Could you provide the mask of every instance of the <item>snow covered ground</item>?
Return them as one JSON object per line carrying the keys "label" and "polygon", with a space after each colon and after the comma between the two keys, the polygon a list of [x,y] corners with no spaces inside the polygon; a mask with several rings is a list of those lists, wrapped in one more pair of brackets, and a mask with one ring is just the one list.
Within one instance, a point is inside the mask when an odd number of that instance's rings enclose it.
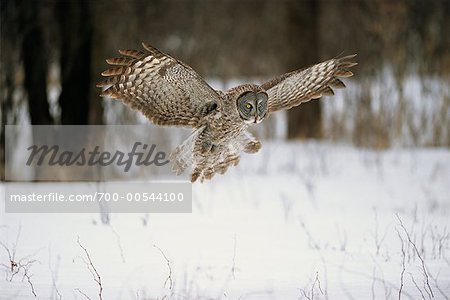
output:
{"label": "snow covered ground", "polygon": [[[108,216],[95,214],[6,214],[0,208],[0,272],[0,299],[34,299],[33,289],[39,299],[99,299],[98,278],[87,257],[87,252],[100,277],[102,299],[399,299],[449,299],[450,293],[450,149],[394,149],[381,152],[325,143],[265,143],[261,152],[255,155],[244,155],[239,166],[207,183],[193,185],[193,214],[113,214]],[[7,250],[16,257],[12,260],[27,267],[28,278],[23,276],[23,269],[14,277]]]}

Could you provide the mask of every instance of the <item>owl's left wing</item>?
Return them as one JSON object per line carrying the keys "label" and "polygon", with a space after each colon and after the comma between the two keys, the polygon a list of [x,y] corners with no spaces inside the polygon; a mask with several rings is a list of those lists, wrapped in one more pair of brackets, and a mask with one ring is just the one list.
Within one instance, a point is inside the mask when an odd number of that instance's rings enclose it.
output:
{"label": "owl's left wing", "polygon": [[319,98],[323,95],[334,95],[333,88],[345,88],[344,83],[337,77],[349,77],[354,74],[348,69],[358,64],[350,60],[357,55],[351,55],[343,57],[332,59],[323,62],[304,69],[287,73],[261,85],[268,92],[268,108],[269,112],[274,112],[279,110],[292,108],[310,100]]}

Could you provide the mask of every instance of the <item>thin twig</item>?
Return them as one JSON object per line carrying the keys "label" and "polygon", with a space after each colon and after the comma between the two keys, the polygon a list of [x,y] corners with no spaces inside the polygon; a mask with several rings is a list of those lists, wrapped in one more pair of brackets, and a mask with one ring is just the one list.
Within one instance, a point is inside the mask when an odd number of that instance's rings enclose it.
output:
{"label": "thin twig", "polygon": [[409,272],[409,274],[413,283],[421,295],[422,299],[425,300],[425,297],[422,291],[415,280],[412,274],[412,273]]}
{"label": "thin twig", "polygon": [[374,209],[374,218],[375,224],[374,239],[376,250],[376,254],[379,255],[382,243],[383,243],[386,237],[388,232],[389,226],[386,227],[384,232],[382,236],[380,238],[379,233],[379,225],[377,209],[375,207]]}
{"label": "thin twig", "polygon": [[11,248],[2,242],[0,244],[5,250],[8,256],[9,261],[9,265],[2,263],[0,265],[6,269],[6,280],[12,282],[15,276],[22,273],[22,281],[26,278],[28,283],[30,286],[32,295],[36,298],[37,296],[33,283],[31,279],[33,275],[29,272],[34,263],[39,263],[39,261],[30,258],[37,254],[36,253],[26,256],[18,260],[16,258],[17,247],[19,242],[21,231],[21,226],[19,226],[18,232],[16,238],[15,243],[12,244]]}
{"label": "thin twig", "polygon": [[310,291],[308,294],[305,289],[300,289],[300,290],[302,293],[304,298],[308,300],[314,300],[315,293],[316,289],[316,284],[321,294],[324,295],[324,293],[321,287],[318,272],[316,272],[315,280],[312,282]]}
{"label": "thin twig", "polygon": [[108,225],[112,231],[116,238],[118,247],[120,251],[121,259],[122,257],[122,262],[124,263],[126,262],[124,254],[124,251],[121,242],[121,238],[120,236],[110,223],[108,223]]}
{"label": "thin twig", "polygon": [[420,259],[422,267],[424,278],[425,276],[425,281],[427,288],[428,286],[428,291],[430,292],[432,299],[434,296],[433,292],[429,283],[429,277],[427,269],[425,265],[424,259],[422,257],[415,243],[412,241],[409,233],[403,224],[402,220],[401,219],[397,213],[396,215],[398,220],[400,224],[400,225],[405,233],[407,238],[409,242],[413,247],[415,251],[418,258]]}
{"label": "thin twig", "polygon": [[[57,260],[58,258],[56,265],[56,275],[53,269],[51,264],[52,258],[51,248],[49,244],[48,250],[49,254],[49,267],[51,275],[52,281],[53,290],[56,292],[57,295],[59,300],[63,299],[62,298],[62,296],[57,287],[56,283],[58,275],[57,271],[59,266],[60,258],[59,254],[57,257]],[[53,291],[52,292],[52,297],[53,295]]]}
{"label": "thin twig", "polygon": [[406,256],[404,246],[404,242],[402,237],[400,233],[396,227],[396,231],[401,243],[402,261],[402,269],[400,277],[400,285],[398,293],[398,299],[400,300],[403,288],[404,282],[404,275],[406,267],[405,266],[405,258]]}
{"label": "thin twig", "polygon": [[[388,281],[386,281],[384,277],[377,277],[373,275],[369,275],[361,271],[349,269],[342,266],[341,267],[342,270],[348,273],[357,275],[380,282],[384,285],[385,285],[385,295],[389,295],[388,291],[386,290],[388,286],[396,290],[398,289],[397,285]],[[410,294],[405,291],[403,291],[403,295],[407,296],[410,299],[414,299]],[[334,265],[333,263],[330,264]]]}
{"label": "thin twig", "polygon": [[[100,275],[99,274],[95,266],[92,261],[89,253],[85,247],[81,244],[80,239],[78,236],[77,241],[78,245],[82,248],[88,260],[88,270],[90,271],[94,278],[94,281],[98,284],[99,288],[99,291],[98,296],[100,300],[102,300],[102,296],[103,288]],[[79,292],[83,294],[85,294],[80,291]]]}
{"label": "thin twig", "polygon": [[316,282],[317,284],[320,292],[323,296],[324,293],[321,287],[321,285],[318,275],[319,277],[319,273],[317,271],[316,274],[315,281],[314,281],[312,289],[316,288],[315,287]]}
{"label": "thin twig", "polygon": [[444,299],[448,300],[450,299],[448,295],[446,295],[442,289],[440,287],[438,283],[438,281],[439,271],[438,274],[434,277],[430,272],[430,276],[433,280],[435,284],[435,286],[439,292],[440,292]]}
{"label": "thin twig", "polygon": [[324,275],[325,284],[324,293],[325,299],[328,300],[327,281],[327,270],[326,261],[324,256],[319,245],[318,244],[315,240],[313,236],[306,226],[305,222],[304,222],[302,217],[299,217],[300,226],[304,231],[308,238],[309,244],[318,254],[322,263]]}
{"label": "thin twig", "polygon": [[28,271],[26,269],[24,273],[24,278],[27,278],[27,282],[28,282],[31,288],[31,291],[35,298],[36,296],[37,298],[37,294],[35,292],[34,286],[31,280],[32,275],[30,275],[26,272]]}
{"label": "thin twig", "polygon": [[373,275],[371,287],[372,300],[375,300],[375,282],[376,266],[373,266],[373,271],[372,273]]}
{"label": "thin twig", "polygon": [[232,264],[231,273],[234,280],[235,280],[235,276],[236,262],[235,264],[236,256],[236,251],[237,243],[236,234],[234,234],[234,242],[233,253]]}
{"label": "thin twig", "polygon": [[78,288],[74,289],[77,291],[83,296],[87,299],[90,300],[92,300],[88,295],[83,292]]}
{"label": "thin twig", "polygon": [[169,282],[169,289],[172,290],[173,281],[172,280],[172,271],[169,259],[167,257],[163,251],[157,245],[153,245],[153,247],[159,250],[159,251],[162,255],[166,261],[166,262],[168,269],[169,273],[167,278],[166,279],[164,283],[164,287],[166,287],[167,282]]}

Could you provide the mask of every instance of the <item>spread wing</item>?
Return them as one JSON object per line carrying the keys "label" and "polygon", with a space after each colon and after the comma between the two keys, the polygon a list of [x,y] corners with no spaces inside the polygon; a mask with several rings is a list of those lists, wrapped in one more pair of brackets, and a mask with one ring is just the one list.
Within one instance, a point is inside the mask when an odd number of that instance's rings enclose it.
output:
{"label": "spread wing", "polygon": [[133,50],[118,50],[122,57],[107,59],[107,63],[116,67],[106,70],[101,74],[107,78],[96,86],[105,88],[100,96],[108,96],[115,99],[120,99],[132,108],[140,111],[152,122],[159,125],[197,126],[200,119],[216,109],[220,99],[219,94],[206,83],[193,69],[181,62],[161,52],[148,44],[142,43],[143,47],[148,51],[144,52]]}
{"label": "spread wing", "polygon": [[337,77],[349,77],[354,74],[348,69],[358,64],[350,60],[357,55],[352,55],[339,58],[331,59],[304,69],[287,73],[263,84],[262,87],[268,92],[268,108],[269,112],[292,108],[310,100],[319,98],[323,95],[334,95],[333,88],[345,88],[344,83]]}

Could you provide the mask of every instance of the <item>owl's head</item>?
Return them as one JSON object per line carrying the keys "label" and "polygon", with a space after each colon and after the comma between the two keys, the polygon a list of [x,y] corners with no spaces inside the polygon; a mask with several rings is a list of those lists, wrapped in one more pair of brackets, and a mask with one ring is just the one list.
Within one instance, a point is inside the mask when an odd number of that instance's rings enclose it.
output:
{"label": "owl's head", "polygon": [[260,87],[256,88],[253,85],[249,88],[240,93],[236,101],[237,109],[241,118],[247,123],[259,123],[266,117],[268,110],[268,96],[266,92]]}

